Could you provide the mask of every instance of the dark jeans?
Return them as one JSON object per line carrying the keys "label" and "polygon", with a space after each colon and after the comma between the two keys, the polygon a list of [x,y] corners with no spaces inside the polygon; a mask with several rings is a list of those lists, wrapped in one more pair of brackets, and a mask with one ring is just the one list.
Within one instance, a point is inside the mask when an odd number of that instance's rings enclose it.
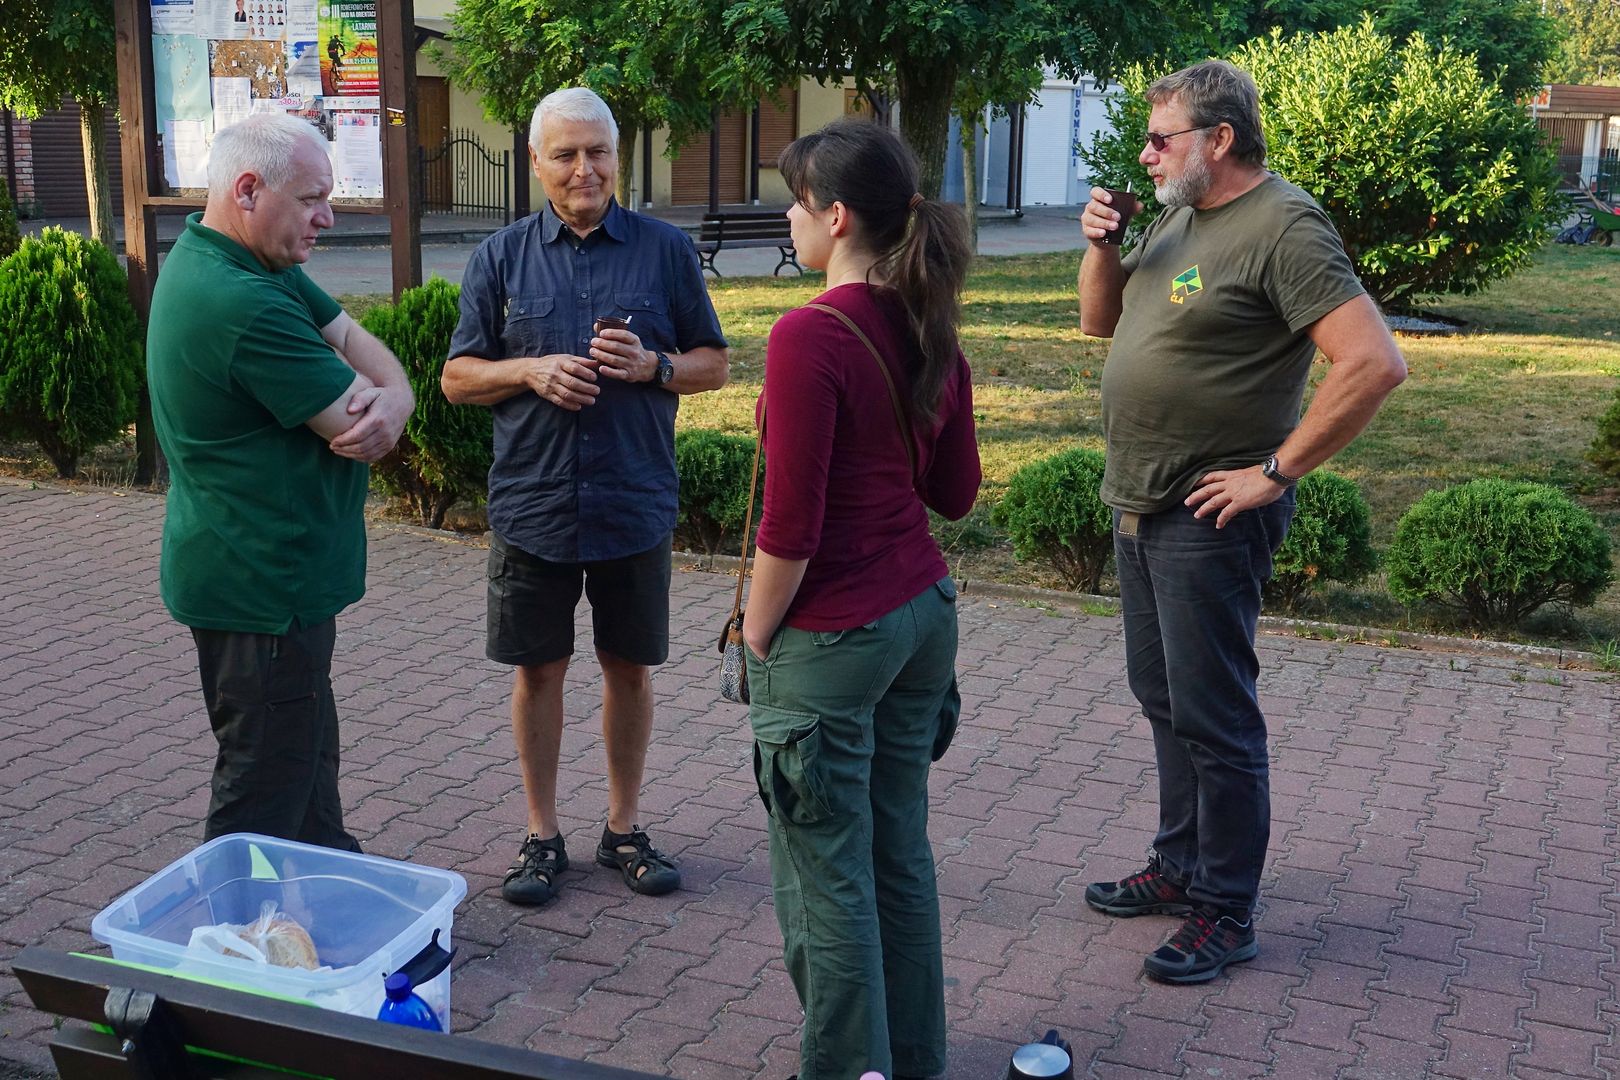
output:
{"label": "dark jeans", "polygon": [[343,827],[338,781],[339,757],[338,721],[329,677],[335,637],[334,618],[309,626],[294,625],[284,636],[193,628],[206,707],[219,748],[214,768],[205,839],[236,832],[249,832],[357,852],[360,844]]}
{"label": "dark jeans", "polygon": [[1135,536],[1128,536],[1130,521],[1115,513],[1115,545],[1125,629],[1129,683],[1152,726],[1159,778],[1160,822],[1154,845],[1167,875],[1184,883],[1194,902],[1245,913],[1253,907],[1269,840],[1270,813],[1267,735],[1255,688],[1259,668],[1254,646],[1263,583],[1272,575],[1272,556],[1282,542],[1295,508],[1292,489],[1271,505],[1240,514],[1218,531],[1215,513],[1199,520],[1184,506],[1138,517]]}

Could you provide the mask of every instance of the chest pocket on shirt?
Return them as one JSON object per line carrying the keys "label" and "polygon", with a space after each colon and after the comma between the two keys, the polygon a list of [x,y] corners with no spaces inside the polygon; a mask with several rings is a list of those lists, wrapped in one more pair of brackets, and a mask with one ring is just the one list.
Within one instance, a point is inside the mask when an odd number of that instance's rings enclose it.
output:
{"label": "chest pocket on shirt", "polygon": [[681,349],[681,344],[676,339],[667,299],[663,296],[645,292],[620,292],[618,296],[618,306],[623,314],[630,317],[631,329],[641,338],[644,348],[661,350],[667,352]]}
{"label": "chest pocket on shirt", "polygon": [[563,351],[559,344],[563,336],[553,319],[554,299],[549,296],[511,298],[508,303],[502,336],[508,357],[529,356],[540,356]]}

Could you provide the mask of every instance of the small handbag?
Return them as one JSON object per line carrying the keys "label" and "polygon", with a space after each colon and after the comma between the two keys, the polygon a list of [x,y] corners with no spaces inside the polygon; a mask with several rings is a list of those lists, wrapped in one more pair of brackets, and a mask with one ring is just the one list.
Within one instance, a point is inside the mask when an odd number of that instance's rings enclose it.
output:
{"label": "small handbag", "polygon": [[[765,420],[762,412],[746,513],[742,552],[733,606],[720,634],[719,649],[721,655],[720,693],[727,701],[749,704],[745,644],[743,638],[744,612],[742,601],[744,585],[747,574],[753,517]],[[866,334],[845,313],[826,305],[812,303],[809,307],[831,314],[840,320],[866,347],[882,373],[905,447],[914,484],[916,476],[916,457],[911,428],[887,365]]]}
{"label": "small handbag", "polygon": [[760,427],[757,437],[738,573],[738,580],[733,605],[720,634],[719,649],[721,655],[720,678],[720,693],[725,700],[748,705],[750,701],[747,680],[746,647],[743,637],[744,612],[742,604],[743,590],[747,572],[752,535],[752,524],[764,431],[764,417],[762,412]]}

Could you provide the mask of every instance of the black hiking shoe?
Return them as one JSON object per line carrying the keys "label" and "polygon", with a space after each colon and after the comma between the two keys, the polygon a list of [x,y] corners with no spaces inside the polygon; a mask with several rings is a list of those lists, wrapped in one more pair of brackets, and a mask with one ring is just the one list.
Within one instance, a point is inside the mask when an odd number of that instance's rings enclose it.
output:
{"label": "black hiking shoe", "polygon": [[1084,894],[1085,901],[1092,908],[1116,917],[1130,917],[1152,914],[1187,915],[1195,909],[1183,886],[1172,881],[1164,874],[1159,856],[1154,852],[1145,870],[1116,882],[1099,882],[1088,885]]}
{"label": "black hiking shoe", "polygon": [[1251,917],[1241,922],[1229,915],[1218,915],[1215,910],[1205,907],[1194,911],[1167,943],[1145,958],[1143,968],[1145,974],[1158,981],[1175,984],[1201,983],[1214,979],[1230,964],[1252,960],[1259,952]]}
{"label": "black hiking shoe", "polygon": [[569,863],[561,834],[545,840],[532,833],[523,841],[517,859],[507,871],[501,890],[503,898],[514,904],[535,905],[546,903],[554,897],[559,889],[558,876],[569,867]]}

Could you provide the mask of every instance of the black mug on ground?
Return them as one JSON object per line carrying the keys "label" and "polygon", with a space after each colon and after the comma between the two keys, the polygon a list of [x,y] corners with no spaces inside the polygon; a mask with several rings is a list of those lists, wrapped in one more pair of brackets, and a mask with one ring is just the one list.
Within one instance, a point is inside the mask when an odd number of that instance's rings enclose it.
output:
{"label": "black mug on ground", "polygon": [[1074,1080],[1074,1071],[1072,1058],[1067,1042],[1060,1038],[1056,1030],[1049,1030],[1040,1042],[1027,1044],[1014,1051],[1007,1075],[1007,1080]]}

